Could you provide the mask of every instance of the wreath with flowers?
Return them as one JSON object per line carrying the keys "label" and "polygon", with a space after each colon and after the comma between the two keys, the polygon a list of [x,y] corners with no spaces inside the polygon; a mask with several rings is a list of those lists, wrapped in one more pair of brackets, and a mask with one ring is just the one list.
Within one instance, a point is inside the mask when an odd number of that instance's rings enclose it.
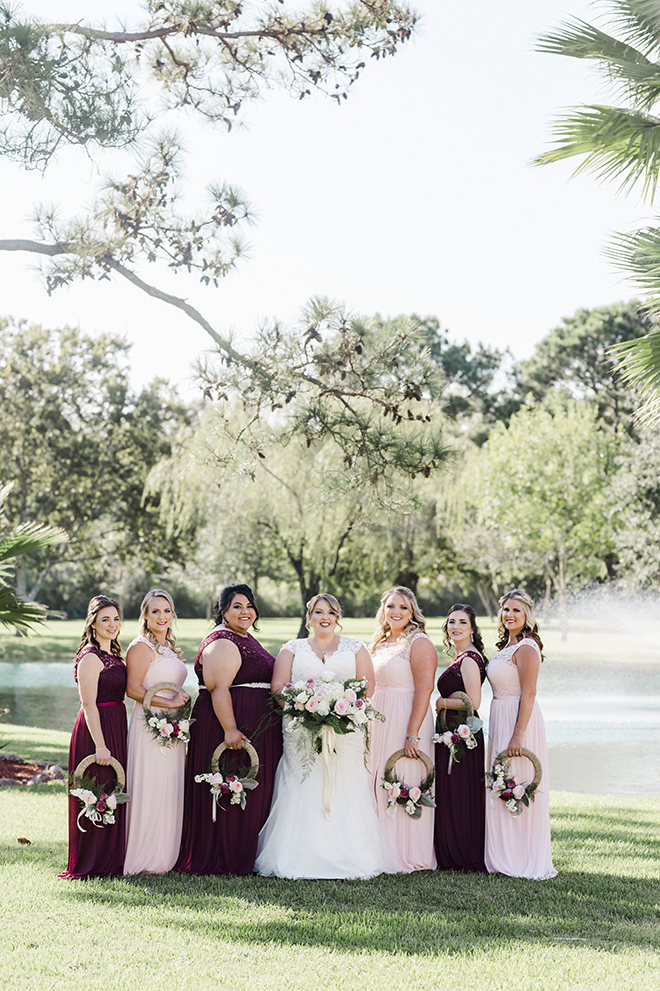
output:
{"label": "wreath with flowers", "polygon": [[426,776],[418,786],[410,786],[399,780],[396,774],[395,766],[399,759],[406,756],[405,750],[401,749],[390,756],[385,765],[382,787],[386,789],[387,795],[387,813],[392,819],[396,812],[396,805],[402,805],[409,816],[413,819],[420,819],[424,806],[435,809],[435,803],[431,795],[431,788],[434,782],[435,772],[434,764],[424,752],[419,751],[419,758],[426,768]]}
{"label": "wreath with flowers", "polygon": [[256,779],[259,766],[259,759],[257,751],[247,740],[242,739],[242,747],[250,758],[250,766],[243,777],[230,773],[223,776],[219,769],[219,763],[221,755],[228,749],[225,742],[221,743],[214,751],[210,759],[211,772],[195,776],[195,783],[201,783],[205,782],[209,784],[212,798],[212,820],[216,822],[216,810],[223,798],[229,798],[229,805],[239,805],[243,811],[246,807],[246,792],[255,789],[259,783]]}
{"label": "wreath with flowers", "polygon": [[186,744],[190,739],[190,726],[195,720],[191,718],[192,698],[178,708],[151,709],[153,696],[163,690],[181,691],[181,685],[171,682],[162,682],[151,687],[146,693],[142,703],[146,728],[161,747],[169,748],[178,742]]}
{"label": "wreath with flowers", "polygon": [[535,793],[542,779],[543,774],[540,759],[530,750],[522,748],[522,756],[526,757],[532,764],[535,773],[532,782],[527,785],[517,783],[510,773],[511,759],[506,750],[497,755],[494,760],[492,770],[487,773],[487,786],[491,793],[491,800],[498,798],[504,802],[506,807],[512,816],[516,817],[520,815],[525,807],[528,807],[535,797]]}
{"label": "wreath with flowers", "polygon": [[[448,774],[451,774],[452,764],[459,763],[466,751],[477,748],[476,734],[483,728],[483,721],[474,716],[474,709],[470,697],[464,692],[458,691],[451,694],[448,698],[459,698],[463,703],[461,709],[454,710],[440,709],[436,721],[436,732],[433,738],[433,743],[445,745],[449,750]],[[466,715],[464,720],[452,729],[448,728],[446,715],[448,710],[457,713],[465,711]]]}
{"label": "wreath with flowers", "polygon": [[115,788],[110,792],[106,791],[107,785],[101,785],[92,777],[85,775],[86,769],[96,762],[96,755],[92,753],[78,763],[73,775],[73,786],[68,793],[79,800],[82,806],[77,817],[77,827],[82,833],[87,832],[81,825],[80,818],[86,818],[97,828],[115,824],[116,820],[115,813],[117,805],[129,802],[129,795],[123,791],[126,779],[123,767],[116,758],[111,757],[109,763],[115,772],[117,782]]}

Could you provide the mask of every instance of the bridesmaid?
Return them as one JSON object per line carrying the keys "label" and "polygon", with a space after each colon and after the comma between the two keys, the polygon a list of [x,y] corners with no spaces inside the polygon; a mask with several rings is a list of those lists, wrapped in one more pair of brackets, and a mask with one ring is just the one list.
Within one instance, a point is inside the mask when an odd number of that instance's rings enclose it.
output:
{"label": "bridesmaid", "polygon": [[386,791],[382,786],[385,764],[392,753],[404,748],[406,757],[397,762],[397,776],[409,786],[418,785],[426,775],[424,766],[417,757],[420,750],[431,758],[433,751],[432,739],[434,727],[430,704],[437,664],[437,650],[425,632],[425,621],[413,592],[406,587],[398,586],[385,592],[376,618],[377,628],[370,644],[376,679],[376,689],[373,700],[375,708],[386,716],[386,722],[375,721],[371,724],[369,766],[372,773],[378,812],[389,851],[399,872],[409,872],[437,867],[433,839],[433,808],[423,808],[421,818],[414,821],[399,804],[388,815]]}
{"label": "bridesmaid", "polygon": [[[485,779],[483,730],[476,733],[477,747],[465,752],[458,763],[454,762],[448,774],[450,751],[444,744],[436,744],[435,821],[435,848],[439,869],[469,872],[485,872],[484,855],[485,809]],[[461,700],[447,697],[459,691],[469,695],[476,717],[481,700],[481,687],[486,675],[486,662],[483,642],[473,607],[468,604],[454,604],[443,627],[445,651],[449,656],[452,644],[456,657],[440,676],[436,684],[440,695],[436,702],[436,711],[447,710],[447,727],[454,728],[463,720],[456,711],[461,705]]]}
{"label": "bridesmaid", "polygon": [[[193,714],[196,721],[192,726],[186,771],[183,836],[176,870],[193,874],[248,874],[253,871],[259,832],[270,810],[275,772],[282,753],[281,718],[275,718],[269,702],[274,659],[249,632],[259,616],[252,589],[247,584],[230,584],[222,590],[215,611],[216,628],[200,644],[195,664],[200,690]],[[195,782],[195,776],[209,771],[212,752],[224,741],[230,751],[241,751],[244,738],[254,745],[259,755],[258,787],[248,793],[246,809],[225,802],[217,812],[216,821],[212,821],[212,802],[208,784]],[[223,773],[247,768],[246,754],[233,755],[225,751],[221,765]]]}
{"label": "bridesmaid", "polygon": [[[96,764],[86,773],[108,788],[109,793],[115,789],[116,777],[109,763],[112,756],[125,768],[126,764],[126,711],[124,703],[127,676],[118,638],[121,625],[119,606],[114,599],[101,595],[90,599],[83,633],[74,664],[74,678],[78,685],[81,708],[73,728],[69,754],[69,771],[72,775],[80,761],[92,753],[96,755]],[[90,822],[80,832],[77,822],[80,805],[78,798],[69,796],[69,850],[67,870],[58,876],[64,879],[122,875],[125,849],[125,805],[118,805],[115,814],[116,824],[97,827]]]}
{"label": "bridesmaid", "polygon": [[548,762],[544,722],[536,698],[537,679],[543,658],[543,646],[532,611],[534,602],[525,592],[515,589],[500,598],[497,652],[490,661],[487,674],[493,690],[489,724],[488,770],[499,752],[507,751],[511,758],[511,775],[519,783],[528,783],[532,780],[531,765],[526,758],[518,759],[523,748],[531,750],[541,761],[543,777],[533,802],[515,819],[500,798],[487,801],[485,861],[488,872],[544,880],[556,876],[551,854],[549,810]]}
{"label": "bridesmaid", "polygon": [[[131,717],[128,735],[127,790],[131,798],[127,808],[127,838],[124,874],[163,873],[171,870],[177,859],[181,840],[185,762],[185,745],[178,742],[162,747],[146,726],[142,703],[148,689],[161,682],[170,682],[182,686],[187,676],[187,670],[172,632],[172,624],[176,617],[173,601],[169,592],[155,588],[146,594],[141,604],[138,626],[139,633],[129,646],[126,658],[128,681],[127,695],[136,701]],[[168,690],[153,696],[152,708],[164,711],[182,706],[189,698],[187,692]]]}

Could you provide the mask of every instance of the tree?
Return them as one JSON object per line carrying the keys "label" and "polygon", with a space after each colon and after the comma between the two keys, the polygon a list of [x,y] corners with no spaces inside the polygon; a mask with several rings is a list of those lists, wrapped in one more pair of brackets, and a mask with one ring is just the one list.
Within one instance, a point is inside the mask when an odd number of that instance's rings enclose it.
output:
{"label": "tree", "polygon": [[[579,108],[558,119],[556,127],[556,147],[538,157],[537,163],[544,164],[575,156],[584,156],[576,171],[591,171],[604,180],[621,179],[620,189],[628,191],[639,185],[644,197],[652,201],[656,195],[660,166],[660,119],[655,112],[660,96],[660,17],[657,4],[651,0],[610,0],[606,5],[619,32],[616,37],[578,19],[539,39],[539,51],[594,61],[626,105],[592,105]],[[641,416],[655,422],[660,418],[660,332],[654,324],[643,337],[618,343],[612,347],[622,378],[639,389],[645,398]],[[614,260],[633,276],[648,298],[645,308],[650,315],[660,312],[660,228],[656,225],[633,233],[617,236],[609,253]]]}
{"label": "tree", "polygon": [[553,409],[524,407],[511,418],[508,427],[497,423],[484,446],[467,459],[463,477],[465,507],[462,554],[471,547],[475,567],[496,582],[501,577],[510,582],[535,574],[544,577],[557,594],[563,638],[566,634],[566,597],[570,587],[613,576],[615,515],[608,496],[618,448],[617,438],[597,425],[595,410],[578,401],[558,399]]}
{"label": "tree", "polygon": [[144,481],[151,466],[170,451],[170,435],[191,416],[164,382],[155,382],[135,397],[129,388],[126,361],[128,346],[122,338],[103,336],[92,338],[68,328],[56,331],[2,321],[3,352],[0,361],[0,479],[13,483],[3,506],[8,519],[16,526],[35,520],[57,526],[70,536],[66,546],[50,544],[31,556],[31,567],[20,557],[17,580],[19,594],[35,598],[52,568],[74,563],[79,570],[92,567],[101,572],[109,555],[130,556],[152,569],[156,552],[176,554],[176,547],[164,545],[158,522],[157,503],[142,502]]}
{"label": "tree", "polygon": [[639,443],[626,445],[621,455],[619,468],[613,480],[612,503],[616,506],[619,522],[616,536],[616,551],[619,562],[619,582],[634,591],[660,588],[660,557],[657,550],[660,545],[660,441],[655,431],[647,430],[642,433]]}
{"label": "tree", "polygon": [[[30,522],[26,522],[0,536],[0,623],[6,626],[14,626],[18,630],[43,623],[46,617],[46,611],[44,607],[33,601],[20,596],[7,580],[12,574],[12,562],[36,551],[42,551],[49,546],[62,543],[66,538],[65,534],[56,528]],[[11,489],[10,484],[0,489],[0,513],[4,514],[4,504]],[[2,529],[7,531],[6,520]]]}

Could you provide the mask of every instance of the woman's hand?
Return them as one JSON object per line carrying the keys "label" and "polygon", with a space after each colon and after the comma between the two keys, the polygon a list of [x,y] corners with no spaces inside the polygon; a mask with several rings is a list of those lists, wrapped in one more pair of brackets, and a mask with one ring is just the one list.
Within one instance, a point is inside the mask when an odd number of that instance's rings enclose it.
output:
{"label": "woman's hand", "polygon": [[236,728],[225,731],[224,741],[228,749],[237,750],[242,749],[243,740],[250,744],[250,740],[239,730]]}
{"label": "woman's hand", "polygon": [[508,756],[510,757],[522,755],[523,743],[523,734],[519,729],[515,729],[508,746]]}
{"label": "woman's hand", "polygon": [[405,756],[412,759],[419,759],[419,737],[415,736],[411,739],[412,734],[406,736],[404,743]]}
{"label": "woman's hand", "polygon": [[95,763],[102,765],[109,765],[111,757],[111,751],[105,746],[101,747],[97,747],[95,751]]}

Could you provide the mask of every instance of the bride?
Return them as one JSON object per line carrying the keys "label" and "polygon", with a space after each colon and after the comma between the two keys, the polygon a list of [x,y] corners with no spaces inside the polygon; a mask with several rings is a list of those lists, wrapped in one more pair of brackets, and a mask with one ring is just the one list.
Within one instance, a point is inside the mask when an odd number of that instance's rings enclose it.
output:
{"label": "bride", "polygon": [[[371,776],[365,765],[365,739],[361,731],[335,736],[333,761],[336,774],[336,785],[328,816],[323,809],[324,772],[321,755],[313,756],[311,736],[304,727],[291,733],[284,731],[284,751],[276,773],[274,796],[269,817],[260,832],[255,870],[260,874],[291,878],[368,878],[394,870],[384,844],[376,811]],[[287,683],[322,677],[330,671],[342,682],[350,678],[366,678],[368,695],[373,694],[375,679],[371,658],[363,644],[357,639],[337,635],[336,629],[341,616],[340,605],[331,594],[321,593],[307,602],[307,626],[312,632],[311,637],[289,641],[282,648],[274,665],[272,689],[279,692]]]}

